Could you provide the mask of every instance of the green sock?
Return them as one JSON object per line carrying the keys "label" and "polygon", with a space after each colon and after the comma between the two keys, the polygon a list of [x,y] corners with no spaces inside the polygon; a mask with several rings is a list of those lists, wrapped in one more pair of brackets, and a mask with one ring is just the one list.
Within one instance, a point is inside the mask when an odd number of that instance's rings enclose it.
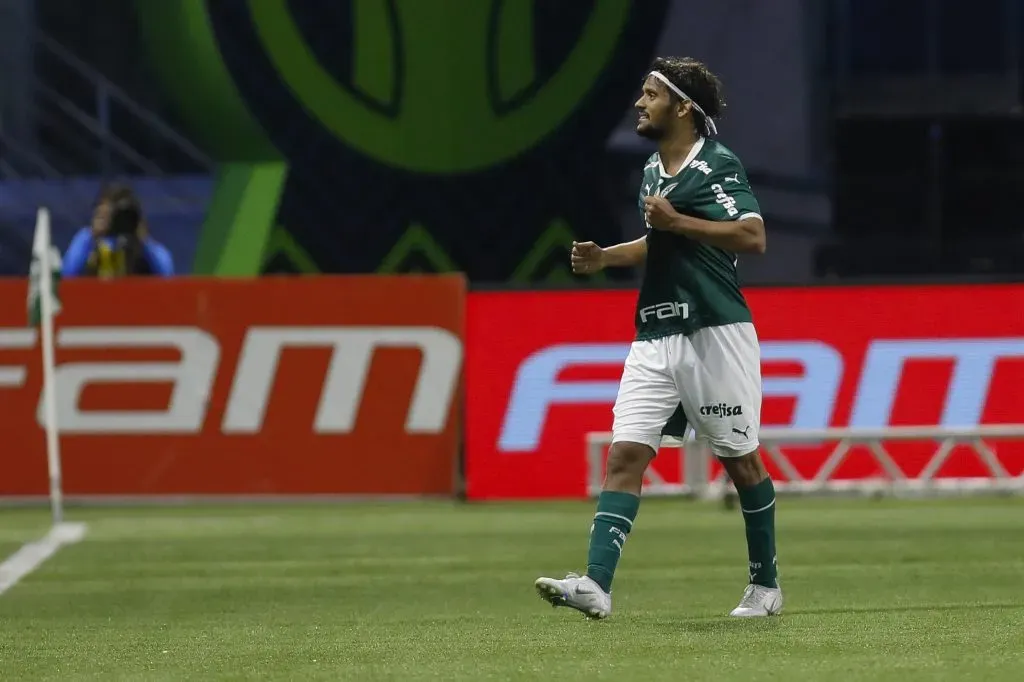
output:
{"label": "green sock", "polygon": [[777,573],[775,531],[775,490],[771,479],[767,478],[754,486],[737,490],[745,524],[748,550],[750,583],[772,588],[777,587]]}
{"label": "green sock", "polygon": [[628,534],[631,530],[639,508],[640,498],[636,495],[630,493],[611,491],[604,491],[600,494],[591,532],[588,559],[587,576],[594,580],[606,592],[610,593],[612,582],[618,561]]}

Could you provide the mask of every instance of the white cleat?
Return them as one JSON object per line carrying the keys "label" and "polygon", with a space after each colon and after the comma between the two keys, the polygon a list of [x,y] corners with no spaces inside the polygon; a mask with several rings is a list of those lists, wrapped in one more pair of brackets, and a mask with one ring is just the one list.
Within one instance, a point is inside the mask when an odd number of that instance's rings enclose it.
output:
{"label": "white cleat", "polygon": [[730,616],[737,617],[766,617],[776,615],[782,611],[783,605],[782,593],[780,588],[770,588],[754,584],[748,584],[741,600],[736,608],[731,611]]}
{"label": "white cleat", "polygon": [[540,597],[555,607],[562,606],[573,608],[585,614],[588,618],[601,619],[607,618],[611,612],[611,595],[607,593],[592,579],[586,576],[580,576],[574,573],[570,573],[563,579],[540,577],[535,582],[535,587]]}

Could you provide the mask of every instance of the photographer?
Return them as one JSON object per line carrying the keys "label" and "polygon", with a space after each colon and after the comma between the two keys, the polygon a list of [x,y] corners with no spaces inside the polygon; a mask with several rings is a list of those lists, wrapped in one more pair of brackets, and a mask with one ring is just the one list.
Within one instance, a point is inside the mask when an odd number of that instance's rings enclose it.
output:
{"label": "photographer", "polygon": [[91,225],[82,228],[75,234],[64,255],[62,273],[64,277],[93,276],[104,278],[145,275],[172,276],[174,272],[171,254],[164,246],[148,235],[139,200],[132,189],[126,185],[112,184],[102,189],[94,210]]}

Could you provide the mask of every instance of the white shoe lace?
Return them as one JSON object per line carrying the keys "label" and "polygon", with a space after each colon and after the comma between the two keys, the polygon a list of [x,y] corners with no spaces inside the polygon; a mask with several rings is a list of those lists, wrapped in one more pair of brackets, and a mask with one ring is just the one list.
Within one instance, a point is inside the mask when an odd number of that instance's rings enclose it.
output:
{"label": "white shoe lace", "polygon": [[738,606],[740,608],[754,608],[759,606],[759,601],[757,597],[757,591],[756,586],[752,584],[749,584],[745,589],[743,597]]}

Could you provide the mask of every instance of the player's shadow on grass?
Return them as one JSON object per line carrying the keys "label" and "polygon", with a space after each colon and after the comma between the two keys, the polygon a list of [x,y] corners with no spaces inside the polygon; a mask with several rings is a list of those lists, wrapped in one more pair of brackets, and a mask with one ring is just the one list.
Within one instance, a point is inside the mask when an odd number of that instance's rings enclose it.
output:
{"label": "player's shadow on grass", "polygon": [[938,611],[942,612],[983,610],[1024,609],[1024,600],[1014,602],[998,602],[974,604],[969,603],[949,604],[926,604],[899,606],[859,607],[842,607],[838,608],[820,607],[815,607],[799,609],[787,609],[783,616],[788,615],[794,616],[807,615],[840,614],[838,613],[857,614],[916,612]]}
{"label": "player's shadow on grass", "polygon": [[743,632],[771,630],[781,626],[785,617],[773,618],[756,618],[746,619],[715,616],[689,619],[683,620],[668,620],[658,619],[654,624],[660,629],[681,631],[692,634],[700,634],[723,635],[738,632]]}
{"label": "player's shadow on grass", "polygon": [[842,614],[905,613],[934,611],[941,612],[982,610],[1024,609],[1024,602],[1002,602],[978,604],[946,604],[870,607],[788,609],[778,617],[743,619],[716,615],[683,619],[666,619],[661,617],[650,620],[642,619],[645,626],[653,626],[665,630],[675,630],[693,634],[726,634],[735,632],[757,630],[769,630],[782,627],[787,619],[792,617]]}

